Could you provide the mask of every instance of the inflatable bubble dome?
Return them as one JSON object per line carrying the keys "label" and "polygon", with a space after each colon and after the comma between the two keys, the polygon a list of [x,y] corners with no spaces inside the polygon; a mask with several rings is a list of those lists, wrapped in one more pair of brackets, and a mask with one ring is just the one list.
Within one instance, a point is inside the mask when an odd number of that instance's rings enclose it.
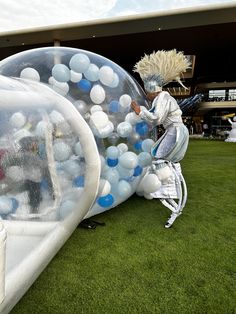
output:
{"label": "inflatable bubble dome", "polygon": [[143,90],[129,74],[115,63],[94,53],[74,48],[56,47],[29,50],[12,56],[0,62],[0,216],[4,219],[41,219],[46,220],[63,219],[75,211],[81,211],[81,217],[89,217],[114,207],[124,201],[134,193],[146,168],[152,161],[150,152],[153,141],[150,137],[151,126],[139,118],[131,109],[131,101],[136,100],[140,105],[148,106]]}

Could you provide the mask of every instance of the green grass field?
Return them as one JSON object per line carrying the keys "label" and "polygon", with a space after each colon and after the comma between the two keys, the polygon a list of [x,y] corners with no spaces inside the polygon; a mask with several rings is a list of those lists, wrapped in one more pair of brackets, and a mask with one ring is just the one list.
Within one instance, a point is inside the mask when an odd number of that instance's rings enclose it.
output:
{"label": "green grass field", "polygon": [[185,158],[181,164],[188,188],[188,201],[183,213],[175,222],[171,229],[163,229],[170,212],[157,200],[147,200],[134,196],[114,209],[94,217],[94,220],[107,223],[105,227],[98,226],[94,231],[78,228],[34,284],[13,310],[13,314],[60,313],[118,313],[145,314],[159,313],[164,314],[181,313],[231,314],[236,313],[235,274],[235,224],[236,192],[236,143],[227,143],[220,141],[192,140]]}

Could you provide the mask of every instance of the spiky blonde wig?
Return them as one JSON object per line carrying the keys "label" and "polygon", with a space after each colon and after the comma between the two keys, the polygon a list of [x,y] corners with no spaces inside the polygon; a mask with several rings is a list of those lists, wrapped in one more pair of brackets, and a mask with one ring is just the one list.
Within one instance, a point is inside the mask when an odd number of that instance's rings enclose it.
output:
{"label": "spiky blonde wig", "polygon": [[174,80],[178,82],[183,86],[181,79],[181,75],[190,67],[190,63],[188,59],[184,55],[182,52],[178,52],[174,49],[169,51],[160,50],[149,55],[145,55],[140,61],[135,64],[134,68],[134,72],[140,73],[139,74],[144,83],[144,86],[147,91],[155,91],[156,87],[161,87],[165,85]]}

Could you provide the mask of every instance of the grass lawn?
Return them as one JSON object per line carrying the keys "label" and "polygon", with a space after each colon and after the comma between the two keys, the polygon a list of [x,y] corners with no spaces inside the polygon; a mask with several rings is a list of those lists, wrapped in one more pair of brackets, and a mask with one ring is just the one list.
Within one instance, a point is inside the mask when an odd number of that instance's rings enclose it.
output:
{"label": "grass lawn", "polygon": [[170,213],[158,200],[147,200],[134,196],[114,209],[94,217],[94,220],[107,223],[105,227],[99,226],[94,230],[77,229],[68,241],[22,299],[11,312],[15,314],[58,313],[86,313],[148,314],[159,313],[164,314],[181,313],[231,314],[236,313],[235,274],[235,222],[234,218],[236,205],[236,143],[227,143],[220,141],[192,140],[185,158],[181,164],[188,188],[188,201],[183,213],[175,222],[172,228],[167,230],[163,227]]}

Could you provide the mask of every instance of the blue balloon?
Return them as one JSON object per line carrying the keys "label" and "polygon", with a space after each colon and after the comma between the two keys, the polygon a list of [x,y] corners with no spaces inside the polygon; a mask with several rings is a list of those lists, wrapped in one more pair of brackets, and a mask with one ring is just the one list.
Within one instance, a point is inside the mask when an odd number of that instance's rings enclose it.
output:
{"label": "blue balloon", "polygon": [[138,165],[134,170],[133,176],[135,176],[136,177],[141,175],[143,170],[143,168],[142,167]]}
{"label": "blue balloon", "polygon": [[108,111],[112,113],[116,113],[119,112],[120,106],[118,101],[114,100],[110,102],[108,106]]}
{"label": "blue balloon", "polygon": [[143,136],[147,135],[147,134],[149,130],[148,124],[144,121],[140,122],[139,122],[135,125],[135,129],[137,133],[141,136]]}
{"label": "blue balloon", "polygon": [[107,194],[107,195],[99,197],[97,201],[97,202],[100,206],[105,208],[111,206],[114,202],[114,196],[113,198],[112,194]]}
{"label": "blue balloon", "polygon": [[142,149],[142,141],[138,141],[134,144],[134,148],[139,151],[143,150]]}
{"label": "blue balloon", "polygon": [[84,176],[76,176],[78,177],[74,178],[73,182],[73,186],[78,187],[84,187]]}
{"label": "blue balloon", "polygon": [[90,82],[91,81],[89,81],[85,79],[81,79],[77,84],[77,85],[80,90],[84,92],[88,92],[90,91],[92,86]]}
{"label": "blue balloon", "polygon": [[107,163],[109,167],[115,167],[118,163],[118,159],[117,158],[115,159],[107,158]]}
{"label": "blue balloon", "polygon": [[42,181],[40,183],[40,189],[43,190],[48,190],[49,186],[48,180],[46,179],[42,179]]}
{"label": "blue balloon", "polygon": [[19,206],[19,201],[17,199],[13,198],[11,198],[12,202],[12,212],[14,213]]}

